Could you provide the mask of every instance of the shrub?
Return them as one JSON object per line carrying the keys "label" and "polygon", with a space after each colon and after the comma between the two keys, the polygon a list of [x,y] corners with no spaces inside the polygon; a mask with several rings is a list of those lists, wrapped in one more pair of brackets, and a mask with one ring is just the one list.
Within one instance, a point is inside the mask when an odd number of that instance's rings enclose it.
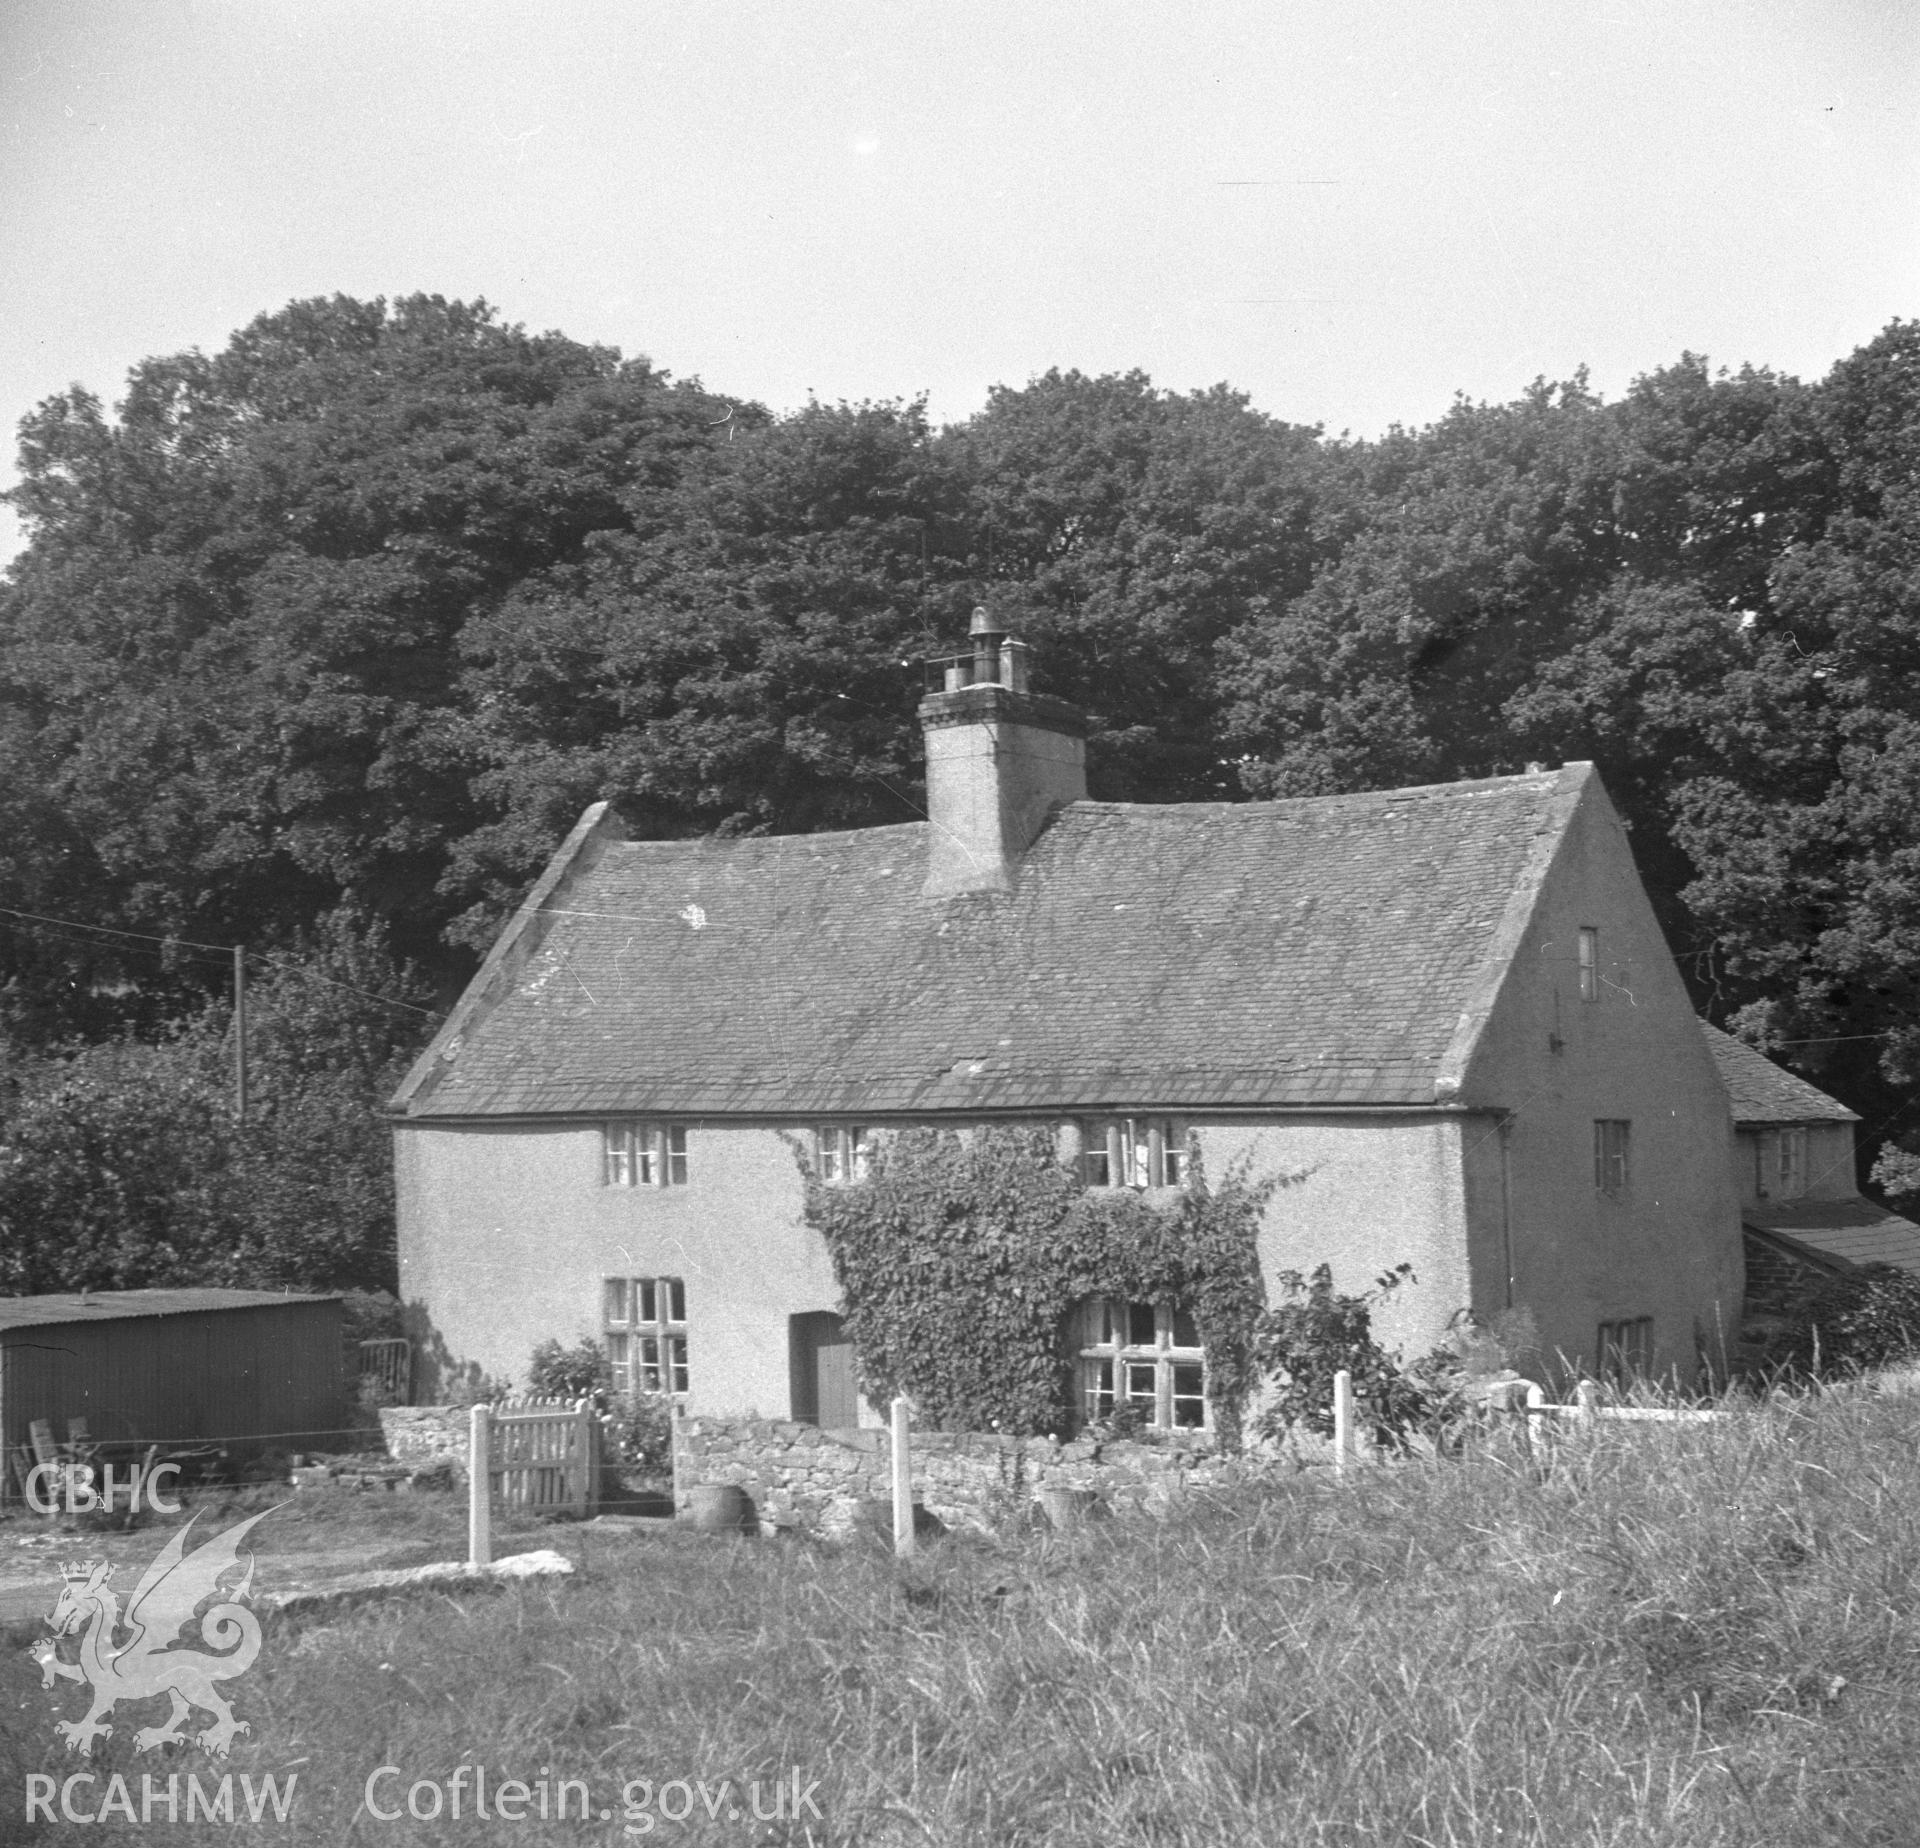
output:
{"label": "shrub", "polygon": [[545,1340],[533,1350],[528,1369],[529,1390],[536,1397],[571,1400],[590,1398],[604,1411],[612,1396],[611,1366],[601,1344],[585,1335],[571,1347],[565,1347],[556,1339]]}
{"label": "shrub", "polygon": [[606,1423],[607,1447],[616,1461],[655,1476],[666,1475],[672,1468],[672,1400],[664,1394],[642,1392],[619,1396],[609,1408]]}
{"label": "shrub", "polygon": [[1920,1275],[1885,1264],[1875,1264],[1825,1279],[1800,1304],[1790,1336],[1790,1366],[1814,1377],[1831,1378],[1907,1360],[1920,1353]]}
{"label": "shrub", "polygon": [[1355,1422],[1384,1447],[1405,1451],[1415,1431],[1430,1431],[1445,1419],[1458,1395],[1459,1360],[1448,1350],[1439,1350],[1411,1370],[1375,1339],[1371,1328],[1372,1308],[1414,1277],[1410,1264],[1380,1275],[1373,1289],[1358,1296],[1334,1291],[1329,1265],[1322,1263],[1309,1278],[1296,1271],[1282,1272],[1276,1281],[1289,1299],[1265,1312],[1256,1328],[1256,1362],[1270,1389],[1258,1423],[1262,1434],[1278,1438],[1297,1425],[1322,1436],[1333,1436],[1333,1377],[1343,1369],[1351,1375]]}

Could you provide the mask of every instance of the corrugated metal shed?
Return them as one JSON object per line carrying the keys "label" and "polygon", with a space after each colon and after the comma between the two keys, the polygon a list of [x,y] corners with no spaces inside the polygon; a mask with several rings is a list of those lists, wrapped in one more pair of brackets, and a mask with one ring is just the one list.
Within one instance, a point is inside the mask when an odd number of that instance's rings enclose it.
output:
{"label": "corrugated metal shed", "polygon": [[73,1419],[84,1419],[92,1441],[115,1445],[222,1443],[233,1449],[322,1448],[349,1427],[340,1306],[338,1298],[210,1289],[113,1292],[0,1299],[0,1437],[9,1447],[28,1443],[31,1421],[46,1418],[63,1440]]}

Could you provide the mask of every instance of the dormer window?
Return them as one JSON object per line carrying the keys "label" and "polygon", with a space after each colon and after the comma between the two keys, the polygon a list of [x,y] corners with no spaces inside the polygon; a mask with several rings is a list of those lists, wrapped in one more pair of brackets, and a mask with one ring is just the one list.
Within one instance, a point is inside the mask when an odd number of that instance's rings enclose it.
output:
{"label": "dormer window", "polygon": [[1088,1187],[1131,1187],[1137,1189],[1185,1186],[1188,1170],[1186,1138],[1168,1119],[1131,1117],[1093,1120],[1082,1125],[1082,1181]]}
{"label": "dormer window", "polygon": [[1787,1200],[1803,1197],[1807,1184],[1807,1131],[1802,1126],[1782,1128],[1764,1133],[1756,1139],[1756,1191],[1760,1197]]}
{"label": "dormer window", "polygon": [[688,1179],[687,1135],[684,1126],[617,1120],[603,1126],[603,1184],[612,1187],[651,1187],[684,1186]]}

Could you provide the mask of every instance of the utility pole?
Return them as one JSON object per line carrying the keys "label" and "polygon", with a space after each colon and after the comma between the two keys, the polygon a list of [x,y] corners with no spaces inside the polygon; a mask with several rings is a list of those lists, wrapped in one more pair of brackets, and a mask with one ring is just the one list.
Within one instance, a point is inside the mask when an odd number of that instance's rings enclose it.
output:
{"label": "utility pole", "polygon": [[245,953],[243,947],[235,946],[233,950],[234,1028],[234,1084],[236,1120],[245,1122],[248,1110],[247,1036]]}

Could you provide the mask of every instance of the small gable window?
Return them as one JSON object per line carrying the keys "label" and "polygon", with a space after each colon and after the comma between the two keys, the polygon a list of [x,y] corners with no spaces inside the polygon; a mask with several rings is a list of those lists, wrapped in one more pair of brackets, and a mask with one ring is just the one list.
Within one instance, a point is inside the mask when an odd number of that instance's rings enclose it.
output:
{"label": "small gable window", "polygon": [[1760,1197],[1787,1200],[1803,1197],[1807,1184],[1807,1133],[1804,1127],[1785,1127],[1759,1135],[1756,1144],[1757,1165],[1756,1190]]}
{"label": "small gable window", "polygon": [[872,1143],[870,1133],[865,1127],[823,1126],[815,1130],[816,1170],[822,1180],[831,1186],[866,1180],[871,1172]]}
{"label": "small gable window", "polygon": [[685,1288],[681,1278],[654,1277],[644,1278],[611,1277],[604,1280],[603,1301],[604,1337],[615,1394],[641,1392],[683,1395],[688,1391],[688,1367]]}
{"label": "small gable window", "polygon": [[1604,1194],[1617,1198],[1626,1192],[1629,1182],[1629,1142],[1630,1120],[1606,1119],[1594,1122],[1594,1185]]}
{"label": "small gable window", "polygon": [[1643,1316],[1599,1323],[1597,1346],[1598,1372],[1603,1381],[1624,1387],[1651,1375],[1653,1352],[1653,1317]]}
{"label": "small gable window", "polygon": [[1185,1137],[1170,1120],[1155,1118],[1096,1119],[1082,1125],[1082,1182],[1089,1187],[1132,1187],[1137,1189],[1185,1186],[1189,1169]]}
{"label": "small gable window", "polygon": [[603,1184],[616,1187],[658,1187],[686,1185],[688,1178],[687,1133],[683,1126],[617,1120],[603,1126]]}
{"label": "small gable window", "polygon": [[1206,1423],[1204,1356],[1191,1312],[1174,1304],[1095,1298],[1085,1302],[1075,1314],[1079,1405],[1083,1419],[1092,1422],[1130,1414],[1142,1424],[1156,1429],[1203,1428]]}
{"label": "small gable window", "polygon": [[1579,928],[1577,938],[1579,997],[1584,1002],[1596,1002],[1600,997],[1600,983],[1598,949],[1598,931],[1596,927],[1584,926]]}

